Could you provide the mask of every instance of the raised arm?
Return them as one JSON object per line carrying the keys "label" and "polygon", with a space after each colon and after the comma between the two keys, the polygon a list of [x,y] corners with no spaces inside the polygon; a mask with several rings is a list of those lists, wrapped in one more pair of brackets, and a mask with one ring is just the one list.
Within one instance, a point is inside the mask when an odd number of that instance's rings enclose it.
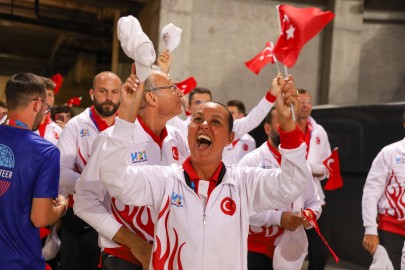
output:
{"label": "raised arm", "polygon": [[256,106],[249,112],[247,116],[240,119],[236,119],[234,122],[234,126],[233,130],[235,134],[235,140],[239,138],[243,135],[249,132],[255,128],[261,123],[268,113],[272,107],[276,98],[277,91],[279,91],[283,80],[282,76],[280,74],[272,80],[272,83],[270,88],[267,92],[264,98],[262,98]]}
{"label": "raised arm", "polygon": [[134,123],[138,114],[140,104],[142,100],[144,87],[145,82],[140,84],[136,74],[135,64],[132,64],[131,71],[130,75],[125,82],[121,87],[121,93],[119,113],[119,118],[129,122]]}
{"label": "raised arm", "polygon": [[169,51],[170,50],[164,49],[160,54],[157,60],[157,63],[161,70],[163,72],[167,74],[168,74],[172,63],[172,57]]}
{"label": "raised arm", "polygon": [[[312,179],[311,173],[305,157],[306,155],[306,147],[304,142],[300,139],[298,127],[292,116],[291,104],[293,104],[296,111],[300,105],[299,96],[295,89],[291,76],[289,80],[280,82],[281,87],[277,94],[276,107],[279,123],[279,130],[281,143],[280,146],[280,152],[282,156],[281,169],[266,170],[255,168],[253,172],[247,172],[250,183],[246,183],[247,187],[253,194],[253,205],[252,209],[257,211],[266,209],[287,208],[305,189],[308,184]],[[250,168],[245,167],[241,169],[249,170]]]}

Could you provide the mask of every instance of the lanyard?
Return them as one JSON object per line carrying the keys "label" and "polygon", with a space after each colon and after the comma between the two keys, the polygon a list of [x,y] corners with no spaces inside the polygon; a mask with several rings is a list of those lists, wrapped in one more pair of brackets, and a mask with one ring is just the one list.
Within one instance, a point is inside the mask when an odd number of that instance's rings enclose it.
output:
{"label": "lanyard", "polygon": [[9,126],[21,128],[25,129],[29,129],[29,127],[24,123],[18,120],[8,119],[2,124],[6,125],[10,125]]}

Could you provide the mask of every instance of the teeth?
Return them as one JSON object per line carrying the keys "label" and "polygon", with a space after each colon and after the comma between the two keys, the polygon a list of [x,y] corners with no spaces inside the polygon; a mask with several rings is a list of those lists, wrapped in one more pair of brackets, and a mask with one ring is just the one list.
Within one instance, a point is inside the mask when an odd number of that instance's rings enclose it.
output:
{"label": "teeth", "polygon": [[208,141],[211,142],[211,138],[208,136],[204,134],[201,134],[197,136],[198,141],[199,140],[202,140],[203,139]]}

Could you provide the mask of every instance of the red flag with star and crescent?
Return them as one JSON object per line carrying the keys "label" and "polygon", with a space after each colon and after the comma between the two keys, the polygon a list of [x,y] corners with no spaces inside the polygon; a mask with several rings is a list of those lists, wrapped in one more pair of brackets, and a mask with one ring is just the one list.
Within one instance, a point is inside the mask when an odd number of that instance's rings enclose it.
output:
{"label": "red flag with star and crescent", "polygon": [[180,82],[175,83],[179,89],[183,92],[183,95],[185,95],[191,92],[191,90],[192,90],[197,87],[197,83],[194,77],[192,76]]}
{"label": "red flag with star and crescent", "polygon": [[272,51],[272,47],[273,47],[271,42],[267,42],[265,47],[260,53],[250,60],[246,62],[245,63],[248,69],[258,75],[261,70],[266,64],[270,63],[274,64],[275,62]]}
{"label": "red flag with star and crescent", "polygon": [[325,12],[317,8],[312,7],[304,8],[298,8],[288,5],[280,5],[276,8],[278,9],[281,27],[281,33],[274,47],[273,52],[277,59],[285,65],[290,68],[296,63],[300,52],[304,45],[322,30],[335,16],[332,12],[328,11]]}
{"label": "red flag with star and crescent", "polygon": [[323,164],[326,166],[328,170],[330,175],[327,182],[324,187],[325,190],[334,190],[343,187],[343,181],[340,172],[340,164],[338,152],[338,148],[335,148],[332,152],[330,156],[323,161]]}

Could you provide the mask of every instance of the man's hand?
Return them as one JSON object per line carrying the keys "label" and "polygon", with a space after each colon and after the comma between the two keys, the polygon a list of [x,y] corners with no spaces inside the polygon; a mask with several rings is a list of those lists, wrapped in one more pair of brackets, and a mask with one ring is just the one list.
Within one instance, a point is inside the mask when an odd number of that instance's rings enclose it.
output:
{"label": "man's hand", "polygon": [[287,230],[291,231],[295,231],[301,224],[301,217],[298,215],[296,215],[291,212],[283,212],[281,217],[281,221],[280,223],[281,227]]}
{"label": "man's hand", "polygon": [[365,234],[363,240],[363,246],[367,252],[368,251],[371,255],[374,255],[375,251],[376,251],[377,247],[379,244],[379,239],[378,235],[371,235]]}
{"label": "man's hand", "polygon": [[135,64],[132,64],[131,71],[130,75],[125,82],[121,87],[120,93],[121,95],[120,100],[119,117],[124,120],[133,123],[136,119],[143,94],[144,87],[144,83],[139,84],[139,81],[136,74]]}
{"label": "man's hand", "polygon": [[152,252],[152,244],[145,241],[142,242],[144,243],[139,244],[139,243],[135,246],[137,247],[129,247],[132,254],[135,257],[140,261],[144,270],[148,270],[149,268],[149,263],[151,258]]}
{"label": "man's hand", "polygon": [[274,96],[277,96],[277,92],[282,90],[281,89],[282,84],[284,84],[284,79],[280,72],[275,78],[273,78],[270,88],[268,91],[269,92]]}
{"label": "man's hand", "polygon": [[168,74],[172,63],[172,58],[170,52],[166,49],[160,53],[160,54],[157,60],[157,63],[161,70],[163,72],[167,74]]}
{"label": "man's hand", "polygon": [[281,86],[277,92],[276,104],[275,102],[278,118],[279,124],[281,129],[286,132],[292,132],[296,127],[296,122],[294,121],[292,116],[293,114],[291,110],[291,103],[293,106],[296,115],[301,104],[299,100],[299,95],[294,85],[293,79],[291,75],[289,75],[288,78],[280,82],[281,81],[277,80],[280,85]]}
{"label": "man's hand", "polygon": [[112,240],[120,245],[127,246],[130,250],[133,256],[137,259],[142,263],[143,269],[148,269],[151,256],[152,252],[152,245],[141,238],[127,228],[123,226],[117,231]]}
{"label": "man's hand", "polygon": [[[311,227],[312,225],[309,220],[305,218],[305,215],[302,219],[302,223],[305,228]],[[315,219],[317,218],[313,216],[311,212],[312,211],[305,210],[301,210],[305,212],[306,216],[310,217],[309,218]]]}

